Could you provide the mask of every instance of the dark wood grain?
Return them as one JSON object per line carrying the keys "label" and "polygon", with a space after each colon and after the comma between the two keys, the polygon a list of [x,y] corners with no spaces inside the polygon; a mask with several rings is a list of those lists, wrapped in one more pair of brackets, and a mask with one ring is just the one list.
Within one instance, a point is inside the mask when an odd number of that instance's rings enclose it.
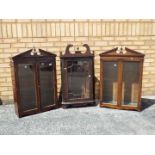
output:
{"label": "dark wood grain", "polygon": [[[140,111],[141,109],[141,95],[142,83],[143,65],[144,57],[145,55],[134,50],[128,49],[130,48],[125,48],[126,52],[127,53],[117,53],[117,48],[114,48],[114,49],[104,52],[100,54],[100,107],[114,108],[117,109],[134,110]],[[139,75],[138,88],[138,101],[137,106],[129,105],[123,105],[122,100],[123,100],[122,95],[124,93],[123,90],[123,81],[124,63],[126,62],[130,62],[132,66],[132,62],[137,62],[138,65],[139,63],[139,72],[138,77]],[[104,102],[104,99],[103,94],[104,94],[106,90],[104,90],[104,83],[103,81],[104,77],[103,62],[112,62],[110,61],[114,61],[118,62],[118,77],[117,81],[118,85],[117,92],[118,92],[117,97],[117,103],[118,104],[114,105],[110,103]],[[129,81],[131,77],[129,75]]]}
{"label": "dark wood grain", "polygon": [[[13,83],[14,98],[15,104],[15,108],[16,114],[20,117],[21,117],[38,113],[46,111],[60,107],[58,106],[57,97],[57,93],[56,74],[56,61],[55,59],[56,55],[52,53],[39,49],[40,55],[35,54],[33,55],[29,54],[31,53],[33,49],[31,49],[16,56],[12,58],[13,62],[12,61]],[[35,108],[30,108],[26,110],[24,110],[22,109],[21,96],[20,89],[19,81],[20,80],[18,66],[21,64],[32,64],[34,68],[34,85],[36,102],[35,105],[36,105]],[[51,93],[53,92],[53,102],[50,104],[46,106],[43,107],[45,108],[41,108],[42,106],[41,100],[40,75],[39,73],[40,63],[44,63],[47,62],[52,62],[53,68],[53,69],[51,72],[50,76],[52,76],[53,82],[51,83],[51,87],[54,89]],[[28,88],[31,89],[31,87]],[[26,94],[24,95],[29,95],[27,94]],[[23,75],[24,77],[24,72]]]}
{"label": "dark wood grain", "polygon": [[[72,53],[68,50],[74,45],[69,44],[66,48],[66,49],[64,54],[60,53],[61,65],[61,70],[62,88],[62,104],[67,106],[64,107],[77,106],[82,106],[95,104],[94,78],[94,53],[91,53],[89,46],[86,44],[83,45],[86,49],[84,54],[81,50],[80,52],[79,49],[73,53]],[[71,82],[73,82],[72,88],[77,89],[74,87],[78,87],[81,84],[85,91],[85,93],[83,93],[83,97],[80,98],[76,97],[71,99],[69,93],[69,73],[67,64],[70,62],[73,63],[73,62],[78,63],[78,62],[82,63],[83,61],[87,62],[89,64],[88,75],[90,77],[86,77],[91,79],[88,80],[91,81],[89,87],[90,89],[87,88],[88,84],[83,85],[81,80],[76,80]],[[77,78],[81,78],[79,74],[86,74],[88,73],[78,73],[77,71],[77,76],[74,77]],[[85,97],[85,96],[89,96],[90,97]],[[77,83],[78,81],[78,85]]]}

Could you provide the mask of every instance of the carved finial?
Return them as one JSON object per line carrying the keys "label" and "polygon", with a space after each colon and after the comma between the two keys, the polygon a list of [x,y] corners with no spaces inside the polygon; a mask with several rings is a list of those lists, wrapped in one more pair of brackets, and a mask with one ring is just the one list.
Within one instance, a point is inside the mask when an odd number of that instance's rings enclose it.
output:
{"label": "carved finial", "polygon": [[86,48],[86,52],[87,54],[91,54],[90,49],[90,47],[86,44],[82,45]]}
{"label": "carved finial", "polygon": [[116,53],[119,54],[125,54],[126,53],[125,46],[120,46],[116,48],[118,49],[117,50]]}
{"label": "carved finial", "polygon": [[36,49],[34,45],[32,49],[35,53],[36,51]]}
{"label": "carved finial", "polygon": [[34,55],[36,51],[35,47],[33,46],[32,50],[30,54],[30,55]]}
{"label": "carved finial", "polygon": [[38,51],[35,47],[34,45],[30,54],[33,55],[38,54],[36,55],[41,55],[39,48]]}
{"label": "carved finial", "polygon": [[68,44],[70,45],[67,45],[65,52],[65,54],[70,54],[69,48],[74,46],[72,44]]}

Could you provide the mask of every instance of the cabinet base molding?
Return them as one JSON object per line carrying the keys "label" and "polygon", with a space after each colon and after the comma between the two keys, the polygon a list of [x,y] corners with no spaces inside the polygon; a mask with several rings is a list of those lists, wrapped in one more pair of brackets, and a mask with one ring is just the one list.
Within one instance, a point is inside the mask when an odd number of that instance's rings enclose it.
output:
{"label": "cabinet base molding", "polygon": [[132,110],[139,111],[139,112],[142,110],[137,107],[121,106],[113,105],[108,104],[100,103],[100,107],[104,108],[102,107],[107,108],[111,108],[121,110]]}
{"label": "cabinet base molding", "polygon": [[67,108],[72,108],[81,107],[92,106],[96,106],[97,105],[95,101],[89,101],[85,102],[81,102],[83,103],[79,102],[62,102],[62,108],[66,109]]}

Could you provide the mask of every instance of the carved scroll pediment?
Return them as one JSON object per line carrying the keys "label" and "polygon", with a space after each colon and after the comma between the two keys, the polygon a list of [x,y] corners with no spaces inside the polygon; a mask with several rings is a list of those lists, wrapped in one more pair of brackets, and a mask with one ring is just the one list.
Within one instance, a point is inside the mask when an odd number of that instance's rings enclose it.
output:
{"label": "carved scroll pediment", "polygon": [[84,52],[80,51],[78,46],[77,50],[74,51],[74,53],[70,52],[70,48],[74,46],[72,44],[68,44],[66,48],[65,52],[63,56],[68,56],[68,57],[72,56],[70,57],[75,56],[75,57],[78,56],[87,56],[92,55],[90,49],[89,45],[87,44],[83,44],[83,47],[87,48],[86,49]]}
{"label": "carved scroll pediment", "polygon": [[101,53],[100,56],[143,56],[145,55],[141,53],[134,50],[132,50],[124,46],[120,46],[118,47],[117,47],[111,50]]}

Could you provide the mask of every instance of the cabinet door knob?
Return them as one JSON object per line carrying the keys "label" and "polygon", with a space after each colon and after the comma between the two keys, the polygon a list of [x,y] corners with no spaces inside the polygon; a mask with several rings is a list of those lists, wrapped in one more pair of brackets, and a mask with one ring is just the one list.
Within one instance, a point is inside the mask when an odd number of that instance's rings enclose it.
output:
{"label": "cabinet door knob", "polygon": [[91,76],[92,75],[88,75],[89,79]]}

